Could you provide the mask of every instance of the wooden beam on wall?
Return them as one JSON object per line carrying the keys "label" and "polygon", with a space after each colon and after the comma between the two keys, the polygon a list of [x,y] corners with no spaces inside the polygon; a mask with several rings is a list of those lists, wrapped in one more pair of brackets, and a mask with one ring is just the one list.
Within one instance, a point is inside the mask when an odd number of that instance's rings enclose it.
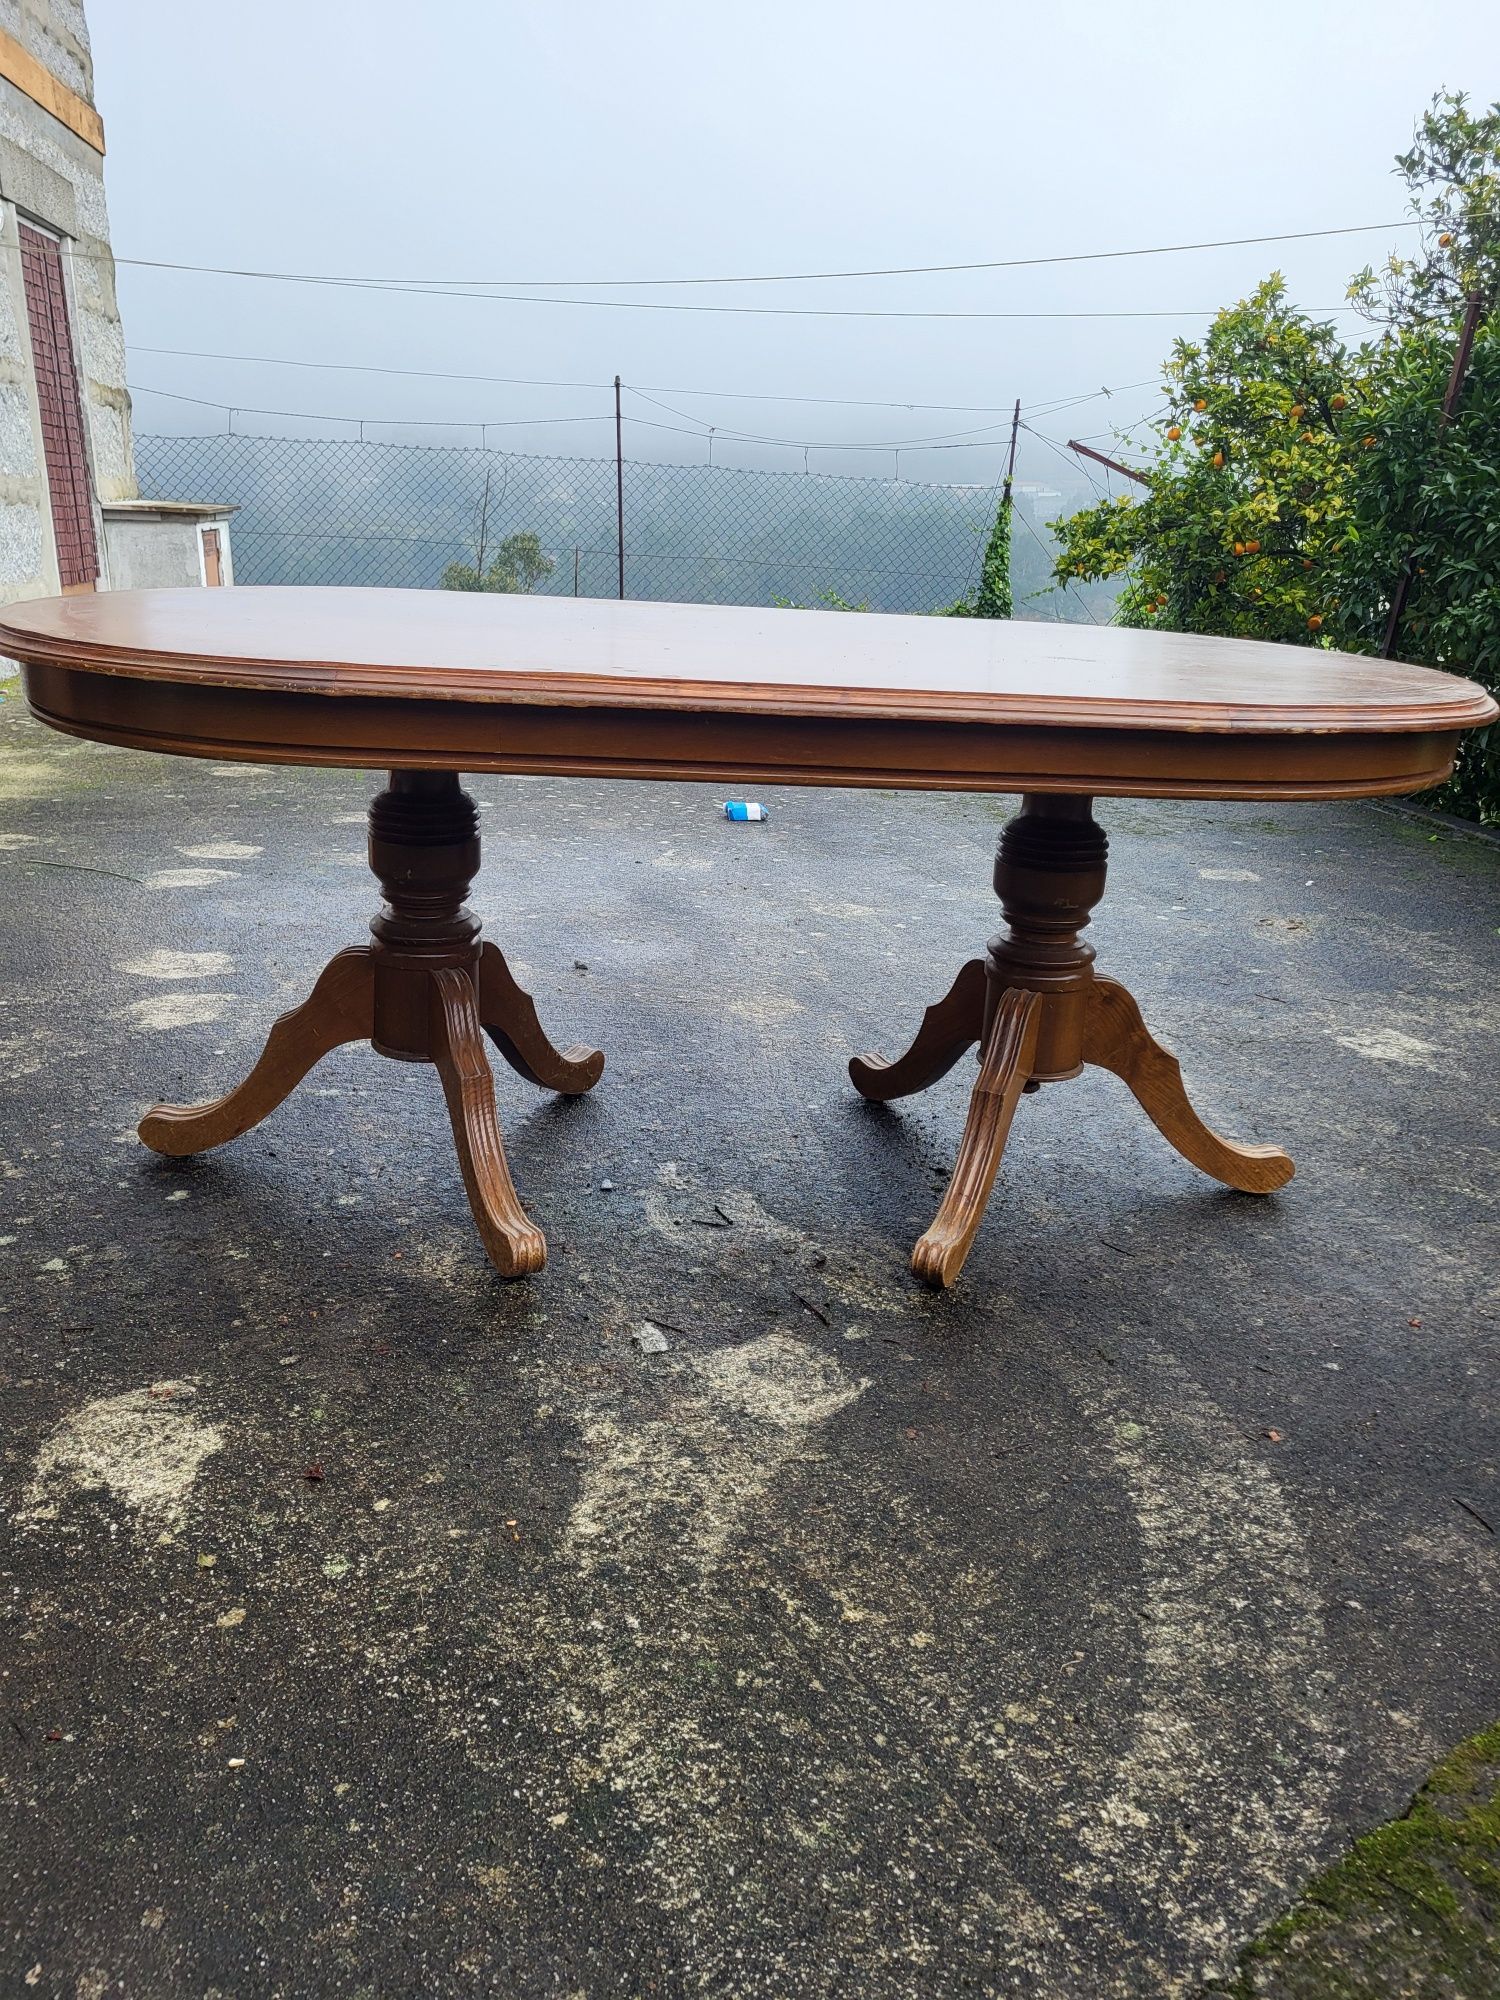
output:
{"label": "wooden beam on wall", "polygon": [[105,150],[103,120],[91,104],[56,78],[10,34],[0,30],[0,76],[56,118],[79,138],[102,155]]}

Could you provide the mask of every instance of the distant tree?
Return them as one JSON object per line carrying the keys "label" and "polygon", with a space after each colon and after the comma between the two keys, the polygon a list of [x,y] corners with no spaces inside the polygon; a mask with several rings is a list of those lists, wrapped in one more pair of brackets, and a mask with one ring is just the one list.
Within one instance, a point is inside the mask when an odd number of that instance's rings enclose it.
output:
{"label": "distant tree", "polygon": [[[855,603],[845,599],[837,592],[830,588],[819,592],[819,602],[823,607],[840,612],[861,613],[870,611],[868,602]],[[772,602],[776,608],[815,609],[819,607],[802,604],[795,600],[773,595]]]}
{"label": "distant tree", "polygon": [[555,569],[555,559],[543,552],[539,537],[533,531],[521,531],[506,537],[499,544],[492,561],[482,571],[477,564],[455,562],[448,564],[442,572],[440,583],[443,589],[528,594]]}
{"label": "distant tree", "polygon": [[475,524],[475,560],[449,562],[440,576],[440,587],[451,590],[530,594],[555,568],[555,560],[543,551],[539,536],[530,530],[516,532],[502,539],[487,565],[491,486],[491,475],[488,470]]}

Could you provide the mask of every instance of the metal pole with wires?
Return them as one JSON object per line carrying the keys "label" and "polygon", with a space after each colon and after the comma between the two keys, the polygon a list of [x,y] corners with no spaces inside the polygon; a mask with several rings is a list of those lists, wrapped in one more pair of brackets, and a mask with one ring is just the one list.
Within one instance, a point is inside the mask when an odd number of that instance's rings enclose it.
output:
{"label": "metal pole with wires", "polygon": [[1009,443],[1008,455],[1003,487],[1002,506],[1005,510],[1009,510],[1012,504],[1012,493],[1013,479],[1021,417],[1021,401],[1019,396],[1015,401]]}
{"label": "metal pole with wires", "polygon": [[616,455],[617,549],[618,598],[623,601],[626,595],[625,575],[624,508],[621,390],[621,378],[617,373],[614,379]]}

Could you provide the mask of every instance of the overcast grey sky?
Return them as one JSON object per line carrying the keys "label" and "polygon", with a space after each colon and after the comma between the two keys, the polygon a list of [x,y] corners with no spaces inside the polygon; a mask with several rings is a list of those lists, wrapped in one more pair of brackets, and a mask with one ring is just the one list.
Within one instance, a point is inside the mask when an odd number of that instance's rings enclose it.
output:
{"label": "overcast grey sky", "polygon": [[[221,10],[179,0],[90,0],[116,254],[196,263],[419,280],[595,279],[834,269],[1032,256],[1392,221],[1404,211],[1390,161],[1438,86],[1500,97],[1500,33],[1493,7],[1470,0],[1271,0],[1236,8],[1075,0],[1068,6],[765,0],[756,9],[580,0],[559,9],[449,0],[269,0]],[[413,297],[124,268],[120,286],[134,382],[248,407],[460,422],[589,417],[489,434],[514,449],[601,455],[612,450],[608,391],[406,379],[144,353],[150,347],[414,369],[649,385],[676,409],[725,431],[850,444],[960,432],[999,417],[735,400],[728,392],[1008,407],[1154,378],[1170,340],[1280,266],[1301,304],[1338,306],[1349,272],[1403,239],[1397,233],[1022,271],[610,294],[662,303],[987,311],[1168,312],[1172,317],[1002,321],[769,317]],[[902,453],[903,478],[993,480],[1000,443]],[[1099,432],[1160,400],[1145,388],[1037,423],[1057,436]],[[631,455],[700,461],[703,439],[630,425]],[[139,394],[140,430],[215,428],[215,415]],[[800,468],[803,454],[718,437],[715,462]],[[891,454],[818,450],[813,469],[890,473]],[[1023,473],[1067,477],[1044,446],[1027,441]],[[328,436],[336,426],[244,419],[243,425]],[[682,420],[628,396],[635,419]]]}

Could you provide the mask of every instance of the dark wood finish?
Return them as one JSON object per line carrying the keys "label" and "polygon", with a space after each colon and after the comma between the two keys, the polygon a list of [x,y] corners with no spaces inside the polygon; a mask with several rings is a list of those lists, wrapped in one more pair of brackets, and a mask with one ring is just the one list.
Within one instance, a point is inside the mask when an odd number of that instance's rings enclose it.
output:
{"label": "dark wood finish", "polygon": [[1134,999],[1120,983],[1094,975],[1094,950],[1080,938],[1105,888],[1107,843],[1086,798],[1042,794],[1027,796],[1001,835],[993,877],[1008,927],[991,942],[986,961],[966,964],[946,999],[928,1010],[912,1048],[893,1065],[868,1056],[850,1062],[851,1077],[864,1096],[882,1100],[919,1089],[943,1074],[975,1038],[977,1000],[973,973],[983,967],[981,1062],[953,1175],[933,1224],[917,1242],[911,1261],[915,1275],[933,1285],[950,1286],[968,1254],[989,1199],[1020,1095],[1077,1076],[1088,1063],[1120,1075],[1162,1134],[1194,1165],[1233,1188],[1258,1195],[1273,1192],[1293,1177],[1290,1157],[1274,1146],[1237,1144],[1216,1134],[1198,1117],[1185,1094],[1177,1061],[1148,1033]]}
{"label": "dark wood finish", "polygon": [[912,1044],[900,1058],[890,1062],[873,1053],[850,1058],[849,1074],[859,1092],[870,1101],[886,1102],[921,1091],[950,1071],[965,1052],[983,1037],[987,983],[985,960],[975,959],[965,963],[945,997],[927,1008]]}
{"label": "dark wood finish", "polygon": [[155,1107],[143,1118],[138,1134],[154,1151],[182,1157],[237,1138],[269,1114],[322,1057],[342,1043],[367,1039],[387,1057],[433,1063],[442,1082],[469,1202],[487,1252],[503,1276],[522,1276],[543,1268],[546,1240],[520,1204],[505,1157],[484,1041],[487,1031],[516,1070],[530,1081],[569,1095],[587,1091],[603,1073],[603,1054],[579,1046],[559,1052],[543,1033],[532,999],[519,987],[497,946],[480,940],[480,924],[464,900],[480,861],[477,808],[451,772],[397,772],[369,809],[369,853],[386,901],[371,926],[374,943],[340,952],[323,971],[307,1001],[276,1021],[259,1061],[239,1087],[209,1104]]}
{"label": "dark wood finish", "polygon": [[0,612],[0,646],[26,664],[28,698],[40,718],[75,734],[162,751],[285,763],[856,785],[909,788],[1230,797],[1350,796],[1417,789],[1445,775],[1460,733],[1500,713],[1479,687],[1426,669],[1298,647],[1051,624],[815,613],[459,593],[238,587],[227,591],[124,592],[11,606]]}

